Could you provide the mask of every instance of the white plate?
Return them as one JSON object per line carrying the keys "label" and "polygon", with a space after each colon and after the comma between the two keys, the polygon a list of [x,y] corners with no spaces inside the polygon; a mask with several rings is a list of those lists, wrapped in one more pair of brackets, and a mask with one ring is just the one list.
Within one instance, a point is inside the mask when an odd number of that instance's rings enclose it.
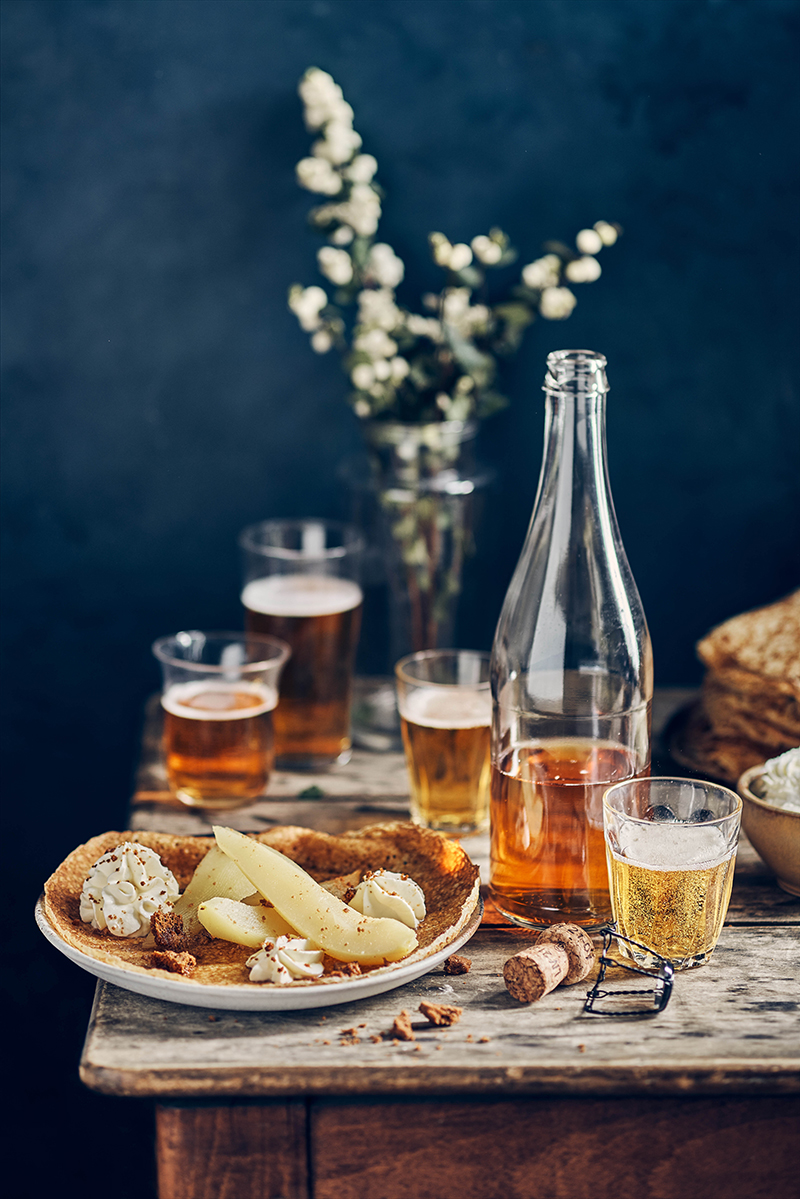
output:
{"label": "white plate", "polygon": [[43,896],[39,898],[35,911],[37,924],[47,940],[71,961],[94,976],[130,991],[157,999],[199,1007],[240,1011],[284,1011],[320,1008],[354,1001],[383,993],[415,980],[435,968],[470,939],[480,925],[483,906],[481,899],[466,925],[446,947],[420,960],[381,968],[366,975],[321,985],[295,988],[261,984],[219,986],[137,973],[122,967],[97,960],[65,942],[49,923],[44,910]]}

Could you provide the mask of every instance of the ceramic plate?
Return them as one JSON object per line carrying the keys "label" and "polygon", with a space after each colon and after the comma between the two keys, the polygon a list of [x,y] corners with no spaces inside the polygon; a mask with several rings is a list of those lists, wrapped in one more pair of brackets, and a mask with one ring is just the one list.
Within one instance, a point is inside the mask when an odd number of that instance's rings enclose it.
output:
{"label": "ceramic plate", "polygon": [[366,975],[320,985],[294,988],[263,984],[217,986],[141,974],[93,958],[63,941],[47,920],[42,896],[37,903],[35,913],[37,924],[47,940],[71,961],[94,976],[127,990],[153,998],[198,1007],[243,1011],[286,1011],[318,1008],[351,1002],[383,993],[415,980],[434,969],[469,940],[480,925],[483,907],[481,899],[466,925],[447,946],[420,960],[380,968]]}

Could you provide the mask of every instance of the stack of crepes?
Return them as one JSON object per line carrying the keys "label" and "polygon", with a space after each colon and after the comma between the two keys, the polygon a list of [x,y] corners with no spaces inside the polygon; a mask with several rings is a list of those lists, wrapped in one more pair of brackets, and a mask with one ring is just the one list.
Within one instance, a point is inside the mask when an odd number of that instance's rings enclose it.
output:
{"label": "stack of crepes", "polygon": [[689,731],[693,754],[714,776],[734,784],[745,770],[800,744],[800,590],[778,602],[737,616],[714,628],[697,646],[698,655],[707,668],[700,706],[693,716]]}

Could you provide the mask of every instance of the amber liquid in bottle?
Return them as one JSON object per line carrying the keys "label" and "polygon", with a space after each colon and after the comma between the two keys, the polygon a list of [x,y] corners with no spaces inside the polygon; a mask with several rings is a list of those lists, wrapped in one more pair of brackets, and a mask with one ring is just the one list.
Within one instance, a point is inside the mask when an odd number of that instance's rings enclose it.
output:
{"label": "amber liquid in bottle", "polygon": [[492,889],[496,905],[519,922],[547,926],[560,920],[582,924],[600,923],[611,918],[602,814],[602,793],[610,783],[649,773],[645,769],[636,774],[633,754],[622,745],[579,738],[571,740],[550,740],[519,746],[493,767],[491,783]]}

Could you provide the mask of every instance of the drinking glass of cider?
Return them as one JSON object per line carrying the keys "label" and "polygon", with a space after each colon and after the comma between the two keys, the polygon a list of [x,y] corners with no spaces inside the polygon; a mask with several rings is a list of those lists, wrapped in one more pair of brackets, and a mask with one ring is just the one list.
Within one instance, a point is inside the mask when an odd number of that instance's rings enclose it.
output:
{"label": "drinking glass of cider", "polygon": [[275,748],[277,765],[287,769],[316,770],[347,762],[351,753],[350,717],[354,663],[360,628],[363,594],[358,581],[364,547],[363,539],[354,526],[318,519],[265,521],[244,529],[238,541],[243,553],[244,577],[241,595],[246,627],[251,632],[276,636],[290,645],[292,655],[282,680],[280,699],[275,714]]}
{"label": "drinking glass of cider", "polygon": [[619,932],[643,947],[627,949],[641,966],[657,966],[656,953],[677,968],[684,968],[708,961],[717,943],[729,904],[743,801],[729,789],[706,781],[656,777],[625,781],[609,787],[603,796],[604,828],[613,915]]}
{"label": "drinking glass of cider", "polygon": [[164,711],[163,746],[169,787],[175,796],[189,806],[222,810],[243,807],[265,792],[274,761],[273,712],[277,704],[280,673],[290,654],[289,647],[278,638],[239,633],[186,631],[155,641],[152,651],[162,666],[163,684],[161,703]]}
{"label": "drinking glass of cider", "polygon": [[474,832],[488,825],[490,766],[490,734],[492,707],[489,674],[490,654],[464,650],[427,650],[402,658],[395,667],[399,714],[411,793],[411,813],[414,823],[450,834]]}

